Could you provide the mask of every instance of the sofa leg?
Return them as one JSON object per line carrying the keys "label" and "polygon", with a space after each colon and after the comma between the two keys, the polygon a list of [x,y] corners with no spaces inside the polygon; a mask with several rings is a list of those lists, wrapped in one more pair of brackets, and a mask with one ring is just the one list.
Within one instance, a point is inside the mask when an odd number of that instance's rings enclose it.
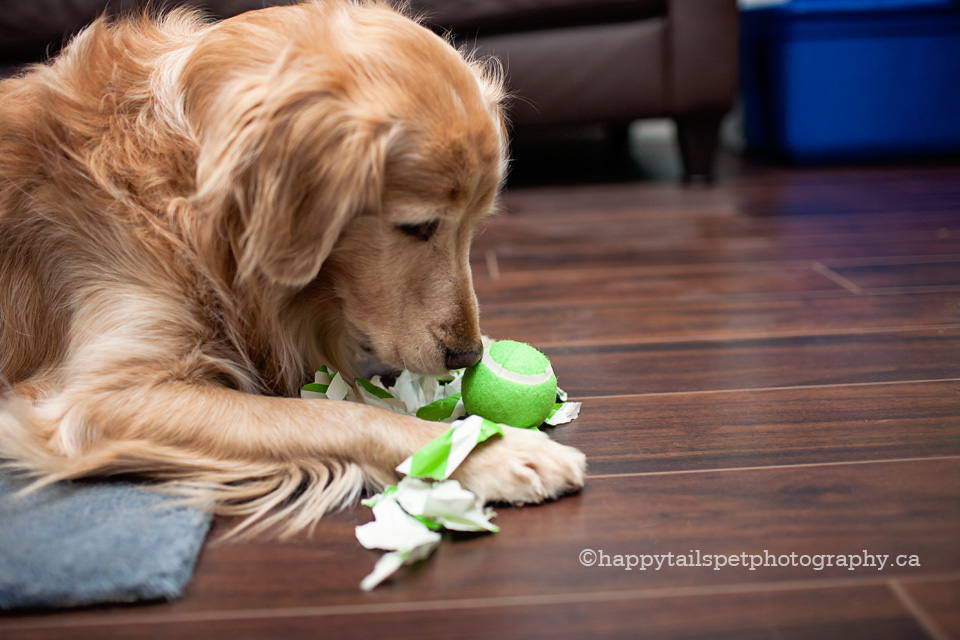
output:
{"label": "sofa leg", "polygon": [[630,146],[629,123],[609,123],[605,125],[605,136],[611,156],[617,158],[626,158],[630,157]]}
{"label": "sofa leg", "polygon": [[714,177],[714,165],[722,114],[676,116],[677,136],[685,172],[684,177],[687,182],[700,181],[711,182]]}

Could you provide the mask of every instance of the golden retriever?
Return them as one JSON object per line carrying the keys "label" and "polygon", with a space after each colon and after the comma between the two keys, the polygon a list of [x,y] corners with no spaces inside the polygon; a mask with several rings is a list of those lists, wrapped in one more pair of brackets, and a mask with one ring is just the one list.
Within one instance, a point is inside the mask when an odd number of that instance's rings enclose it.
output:
{"label": "golden retriever", "polygon": [[[53,61],[0,84],[0,373],[10,384],[0,407],[0,455],[45,482],[88,476],[135,474],[163,480],[168,488],[211,498],[220,513],[242,515],[247,531],[291,533],[312,525],[327,511],[353,502],[362,491],[397,481],[395,466],[448,427],[358,404],[294,398],[319,364],[330,364],[349,377],[384,369],[436,374],[477,361],[482,339],[468,258],[473,232],[493,207],[506,168],[501,83],[489,69],[385,4],[330,0],[252,12],[215,24],[180,9],[158,19],[99,20],[80,34]],[[472,454],[455,476],[485,500],[532,504],[578,489],[584,484],[584,455],[535,431],[514,429]]]}

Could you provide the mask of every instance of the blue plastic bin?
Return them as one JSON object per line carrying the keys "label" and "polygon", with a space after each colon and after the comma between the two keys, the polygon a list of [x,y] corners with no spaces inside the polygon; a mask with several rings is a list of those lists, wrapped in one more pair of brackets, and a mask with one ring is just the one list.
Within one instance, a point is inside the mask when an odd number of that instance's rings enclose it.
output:
{"label": "blue plastic bin", "polygon": [[742,82],[746,137],[749,148],[778,153],[797,161],[808,161],[953,153],[960,152],[960,0],[795,0],[782,6],[742,12]]}

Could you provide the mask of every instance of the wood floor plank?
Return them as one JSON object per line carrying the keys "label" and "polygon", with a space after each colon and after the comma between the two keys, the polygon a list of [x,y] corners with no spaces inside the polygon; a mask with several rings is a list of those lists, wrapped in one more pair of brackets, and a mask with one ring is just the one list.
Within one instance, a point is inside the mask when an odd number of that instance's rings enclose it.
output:
{"label": "wood floor plank", "polygon": [[714,198],[712,202],[680,202],[670,205],[658,205],[643,197],[633,199],[618,207],[601,207],[591,203],[581,208],[569,208],[566,190],[554,190],[546,199],[548,208],[529,211],[511,211],[509,193],[502,211],[484,220],[476,240],[483,246],[512,239],[560,240],[573,238],[597,240],[605,243],[623,239],[624,234],[639,238],[663,240],[715,240],[770,237],[796,243],[821,242],[828,237],[871,237],[908,235],[923,239],[940,238],[960,232],[960,209],[955,201],[951,208],[931,210],[913,207],[891,211],[846,211],[842,214],[808,212],[802,215],[757,217],[743,214],[736,204],[737,196]]}
{"label": "wood floor plank", "polygon": [[699,241],[722,242],[726,240],[771,238],[789,243],[807,245],[835,238],[850,242],[862,237],[885,238],[909,237],[921,240],[943,239],[960,232],[960,207],[955,203],[948,209],[918,209],[914,207],[891,211],[845,212],[839,215],[834,212],[822,214],[808,212],[803,215],[758,217],[745,215],[731,202],[737,200],[732,195],[726,203],[721,198],[711,202],[664,206],[649,203],[645,197],[636,198],[620,207],[604,207],[589,205],[583,208],[567,208],[567,192],[554,192],[553,203],[548,197],[548,209],[501,213],[485,220],[475,240],[478,248],[489,249],[499,243],[519,240],[531,243],[564,240],[594,240],[605,244],[631,238],[658,242]]}
{"label": "wood floor plank", "polygon": [[848,333],[864,330],[948,325],[960,322],[960,291],[853,296],[849,295],[790,299],[718,300],[680,302],[630,301],[579,305],[558,303],[556,299],[520,305],[481,304],[481,326],[488,335],[533,341],[542,345],[577,345],[614,344],[682,339],[720,339]]}
{"label": "wood floor plank", "polygon": [[952,258],[941,261],[921,261],[910,263],[845,266],[832,266],[832,271],[854,283],[864,290],[900,289],[926,287],[960,286],[960,259]]}
{"label": "wood floor plank", "polygon": [[826,294],[843,295],[849,291],[817,269],[814,263],[774,264],[711,266],[700,268],[651,269],[647,268],[575,269],[557,268],[552,270],[509,274],[493,279],[484,270],[474,278],[475,289],[481,304],[510,305],[548,304],[568,306],[612,302],[653,301],[739,300],[761,298],[795,297]]}
{"label": "wood floor plank", "polygon": [[925,211],[942,211],[955,212],[960,201],[960,166],[928,167],[901,166],[887,168],[872,167],[866,168],[846,167],[839,171],[832,168],[783,168],[763,167],[756,171],[747,166],[737,174],[726,177],[713,189],[683,189],[667,182],[632,182],[533,187],[507,191],[504,202],[511,210],[530,215],[540,213],[551,215],[568,210],[587,211],[637,207],[639,205],[677,208],[736,205],[741,211],[757,216],[773,216],[782,219],[804,216],[846,216],[859,213],[870,215],[913,213],[918,215]]}
{"label": "wood floor plank", "polygon": [[731,181],[730,191],[739,196],[742,210],[753,215],[787,217],[810,215],[818,216],[859,212],[874,214],[882,212],[915,211],[934,209],[955,210],[960,197],[957,167],[941,167],[929,172],[927,167],[891,167],[844,171],[833,171],[828,168],[813,168],[799,171],[789,170],[764,176],[747,176]]}
{"label": "wood floor plank", "polygon": [[[807,586],[868,586],[899,578],[915,580],[960,572],[960,548],[955,544],[960,516],[960,458],[917,461],[755,469],[681,474],[594,478],[581,493],[541,507],[499,508],[500,534],[448,536],[432,559],[408,570],[370,594],[358,590],[359,580],[370,570],[379,554],[362,549],[353,536],[353,526],[369,520],[369,510],[357,508],[322,521],[315,538],[282,545],[270,541],[206,547],[193,582],[184,601],[145,608],[60,614],[60,625],[107,619],[136,621],[136,616],[228,616],[229,612],[271,611],[293,607],[382,605],[484,598],[520,598],[670,589],[761,590],[799,581]],[[853,570],[836,564],[838,555],[861,558],[864,552],[888,556],[881,571],[879,562]],[[663,558],[661,568],[625,570],[628,556],[655,556]],[[757,555],[755,570],[731,564],[716,571],[705,555],[748,564]],[[0,619],[0,627],[29,622],[31,615]],[[899,555],[908,563],[913,555],[921,566],[895,566]],[[593,566],[585,566],[580,559],[597,559]]]}
{"label": "wood floor plank", "polygon": [[666,242],[640,236],[618,235],[603,243],[595,242],[583,243],[574,238],[549,242],[535,238],[510,238],[494,244],[476,243],[471,258],[475,270],[484,269],[487,252],[494,251],[502,273],[558,268],[608,268],[692,264],[720,264],[736,262],[758,262],[816,260],[827,261],[842,258],[877,258],[927,256],[951,256],[960,254],[960,233],[942,239],[920,234],[903,236],[879,234],[871,236],[825,237],[821,239],[806,238],[794,241],[781,238],[746,237],[720,240],[697,240]]}
{"label": "wood floor plank", "polygon": [[821,237],[832,235],[889,234],[897,234],[922,230],[931,238],[960,230],[960,210],[957,206],[959,199],[943,209],[918,208],[915,203],[899,210],[873,211],[860,212],[849,210],[839,215],[835,212],[807,212],[801,215],[787,216],[750,216],[744,226],[752,233],[759,235],[772,234],[799,237],[808,236]]}
{"label": "wood floor plank", "polygon": [[852,214],[871,215],[915,213],[918,217],[927,212],[956,212],[956,206],[959,199],[955,185],[937,184],[931,183],[930,198],[920,197],[915,193],[906,193],[900,190],[902,183],[886,185],[871,181],[840,184],[836,181],[826,181],[818,185],[813,183],[803,184],[789,179],[776,186],[770,184],[732,185],[728,193],[738,196],[740,210],[751,216],[772,218],[821,217]]}
{"label": "wood floor plank", "polygon": [[908,598],[920,609],[919,614],[924,617],[934,632],[939,632],[939,638],[960,638],[960,579],[952,580],[922,581],[903,582],[898,584],[899,589],[905,592]]}
{"label": "wood floor plank", "polygon": [[602,210],[567,212],[558,212],[549,216],[501,215],[485,220],[474,240],[476,249],[482,250],[515,244],[519,247],[537,248],[540,252],[570,244],[579,245],[620,243],[626,240],[647,245],[734,241],[752,234],[747,219],[729,206],[715,205],[703,208],[687,207],[680,209],[641,206],[616,211]]}
{"label": "wood floor plank", "polygon": [[754,466],[824,463],[960,455],[960,380],[948,382],[871,385],[817,389],[786,389],[585,399],[579,420],[550,431],[557,441],[576,447],[587,453],[590,475],[718,469]]}
{"label": "wood floor plank", "polygon": [[[960,328],[891,332],[714,341],[683,341],[647,344],[558,347],[540,345],[551,361],[562,389],[577,397],[801,386],[951,379],[960,378]],[[500,333],[521,340],[529,338],[523,332]],[[535,333],[530,340],[537,345]]]}
{"label": "wood floor plank", "polygon": [[[530,186],[520,189],[508,189],[501,198],[501,206],[509,213],[527,217],[542,216],[550,219],[567,214],[589,222],[589,212],[602,212],[606,214],[635,213],[638,209],[664,211],[687,211],[694,209],[699,212],[711,210],[717,215],[737,216],[740,212],[736,207],[737,201],[726,189],[683,190],[669,183],[634,182],[628,183],[587,184],[575,183],[562,187],[550,186]],[[726,184],[732,188],[738,188],[730,182]]]}
{"label": "wood floor plank", "polygon": [[6,640],[41,640],[55,637],[61,640],[97,638],[104,640],[195,638],[210,640],[240,640],[262,638],[287,638],[292,639],[325,637],[347,639],[389,638],[399,640],[446,640],[450,638],[486,640],[490,638],[560,640],[657,638],[709,638],[739,640],[756,638],[889,639],[922,639],[924,631],[890,592],[881,585],[780,591],[749,591],[725,594],[664,597],[635,597],[629,591],[612,600],[565,601],[554,603],[492,603],[486,606],[386,612],[327,613],[319,606],[315,613],[281,617],[170,621],[147,625],[140,624],[15,630],[5,633]]}

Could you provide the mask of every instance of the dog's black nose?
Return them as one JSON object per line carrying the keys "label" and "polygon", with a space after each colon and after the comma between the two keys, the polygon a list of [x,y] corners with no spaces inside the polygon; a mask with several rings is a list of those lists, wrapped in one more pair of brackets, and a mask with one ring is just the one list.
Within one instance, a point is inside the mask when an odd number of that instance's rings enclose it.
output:
{"label": "dog's black nose", "polygon": [[482,343],[477,343],[473,348],[466,350],[458,350],[446,349],[445,365],[449,370],[465,368],[476,363],[481,359],[483,351]]}

